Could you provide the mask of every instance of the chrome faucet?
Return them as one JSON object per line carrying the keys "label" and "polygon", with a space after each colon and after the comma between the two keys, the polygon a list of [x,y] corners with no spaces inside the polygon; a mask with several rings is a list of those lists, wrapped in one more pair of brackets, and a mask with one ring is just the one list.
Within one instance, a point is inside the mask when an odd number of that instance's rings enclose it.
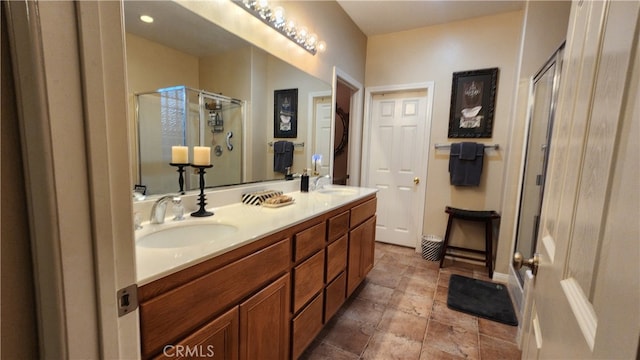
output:
{"label": "chrome faucet", "polygon": [[[314,179],[313,183],[313,187],[312,190],[317,190],[319,189],[318,186],[321,188],[328,184],[331,184],[331,178],[329,174],[322,176],[318,176]],[[322,181],[324,183],[320,184],[320,183],[323,179],[327,179],[324,181]]]}
{"label": "chrome faucet", "polygon": [[167,205],[170,200],[172,201],[175,215],[174,220],[183,220],[183,215],[182,200],[180,196],[170,195],[166,195],[155,201],[153,205],[151,210],[150,221],[151,224],[163,224],[165,217]]}

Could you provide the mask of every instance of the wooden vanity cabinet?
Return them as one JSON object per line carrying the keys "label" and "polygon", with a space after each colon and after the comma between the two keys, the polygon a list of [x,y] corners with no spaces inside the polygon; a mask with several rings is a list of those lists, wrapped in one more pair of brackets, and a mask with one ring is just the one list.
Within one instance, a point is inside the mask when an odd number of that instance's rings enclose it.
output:
{"label": "wooden vanity cabinet", "polygon": [[[138,292],[140,303],[140,325],[142,358],[151,358],[161,353],[164,347],[175,344],[188,337],[209,321],[228,309],[236,306],[249,296],[289,271],[290,261],[290,238],[281,239],[274,237],[266,239],[267,246],[248,254],[242,250],[235,254],[215,258],[141,287]],[[230,256],[242,256],[226,264]],[[183,278],[190,279],[185,282]]]}
{"label": "wooden vanity cabinet", "polygon": [[178,344],[186,357],[209,356],[208,350],[212,349],[214,359],[297,359],[365,277],[372,267],[374,256],[376,197],[371,195],[238,248],[140,287],[137,292],[140,302],[141,353],[144,359],[179,358]]}

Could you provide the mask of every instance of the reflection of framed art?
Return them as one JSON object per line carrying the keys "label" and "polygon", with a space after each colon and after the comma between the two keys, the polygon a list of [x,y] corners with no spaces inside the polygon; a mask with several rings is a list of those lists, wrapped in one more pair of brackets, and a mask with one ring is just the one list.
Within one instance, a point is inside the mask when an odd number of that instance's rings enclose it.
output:
{"label": "reflection of framed art", "polygon": [[479,70],[459,72],[453,74],[452,91],[448,138],[490,138],[492,134],[494,112],[498,72],[498,68],[491,68]]}
{"label": "reflection of framed art", "polygon": [[298,89],[289,89],[285,90],[274,90],[274,138],[297,138],[297,113],[298,93]]}

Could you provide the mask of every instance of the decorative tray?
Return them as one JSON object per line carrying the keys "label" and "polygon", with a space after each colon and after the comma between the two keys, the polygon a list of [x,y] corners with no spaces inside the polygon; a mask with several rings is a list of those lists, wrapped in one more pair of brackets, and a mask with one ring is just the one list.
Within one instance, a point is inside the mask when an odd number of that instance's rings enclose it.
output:
{"label": "decorative tray", "polygon": [[291,200],[291,201],[280,203],[275,204],[271,204],[263,202],[261,205],[264,207],[271,208],[277,208],[293,204],[295,201],[296,200]]}

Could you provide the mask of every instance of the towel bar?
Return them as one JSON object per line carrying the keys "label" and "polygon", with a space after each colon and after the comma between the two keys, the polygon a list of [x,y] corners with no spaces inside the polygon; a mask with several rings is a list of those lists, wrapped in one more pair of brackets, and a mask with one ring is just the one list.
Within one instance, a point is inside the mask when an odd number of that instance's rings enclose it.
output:
{"label": "towel bar", "polygon": [[[450,149],[451,145],[452,144],[435,144],[434,147],[436,149]],[[496,150],[500,149],[499,148],[499,144],[494,144],[490,145],[484,145],[485,150],[488,148]]]}
{"label": "towel bar", "polygon": [[[294,147],[304,147],[305,145],[304,141],[299,143],[293,143]],[[268,146],[272,147],[273,146],[273,142],[268,142]]]}

